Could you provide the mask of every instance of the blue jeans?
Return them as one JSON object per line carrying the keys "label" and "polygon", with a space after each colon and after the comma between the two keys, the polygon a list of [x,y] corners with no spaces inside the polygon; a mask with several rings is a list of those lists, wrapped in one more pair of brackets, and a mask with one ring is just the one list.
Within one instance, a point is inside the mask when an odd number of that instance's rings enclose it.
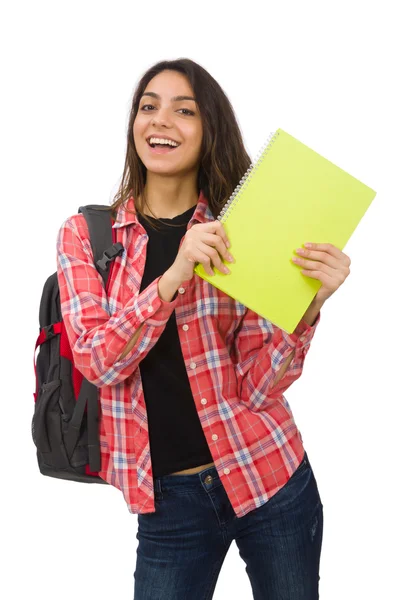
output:
{"label": "blue jeans", "polygon": [[134,600],[210,600],[213,596],[219,573],[231,542],[235,540],[241,557],[246,564],[246,569],[252,588],[254,600],[318,600],[319,569],[323,527],[323,508],[313,472],[306,453],[303,460],[288,482],[267,503],[239,518],[235,515],[215,466],[194,474],[162,476],[154,479],[156,512],[138,515],[138,540]]}

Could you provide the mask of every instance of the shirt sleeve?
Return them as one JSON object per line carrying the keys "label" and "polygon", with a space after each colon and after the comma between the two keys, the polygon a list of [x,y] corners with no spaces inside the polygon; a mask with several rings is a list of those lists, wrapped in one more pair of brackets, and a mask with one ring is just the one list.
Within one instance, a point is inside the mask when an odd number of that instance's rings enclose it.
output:
{"label": "shirt sleeve", "polygon": [[[61,311],[76,368],[82,373],[84,377],[98,387],[118,384],[131,375],[160,337],[175,307],[177,299],[171,302],[162,301],[158,293],[159,276],[140,294],[132,297],[122,309],[111,315],[102,277],[95,267],[91,246],[88,240],[82,240],[72,217],[62,225],[57,238],[57,266]],[[142,324],[142,329],[132,349],[123,359],[119,360],[128,342]]]}
{"label": "shirt sleeve", "polygon": [[[292,334],[289,334],[247,308],[246,312],[236,332],[234,348],[236,357],[235,370],[238,382],[239,397],[252,411],[259,411],[264,410],[268,401],[282,395],[302,374],[304,361],[315,331],[320,321],[320,312],[311,327],[302,319]],[[294,349],[295,354],[282,378],[274,385],[275,379],[280,368]]]}

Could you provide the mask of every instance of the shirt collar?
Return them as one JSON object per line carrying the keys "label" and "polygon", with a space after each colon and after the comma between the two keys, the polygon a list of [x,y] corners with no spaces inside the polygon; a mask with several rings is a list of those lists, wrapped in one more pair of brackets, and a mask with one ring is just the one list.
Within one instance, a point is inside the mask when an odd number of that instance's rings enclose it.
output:
{"label": "shirt collar", "polygon": [[[188,229],[196,223],[203,223],[216,220],[209,207],[207,199],[206,199],[202,190],[200,191],[196,208],[188,225]],[[135,212],[127,212],[125,206],[119,206],[115,223],[113,224],[113,228],[116,229],[129,225],[137,224],[139,221]],[[135,206],[133,197],[131,196],[126,204],[128,211],[135,211]]]}

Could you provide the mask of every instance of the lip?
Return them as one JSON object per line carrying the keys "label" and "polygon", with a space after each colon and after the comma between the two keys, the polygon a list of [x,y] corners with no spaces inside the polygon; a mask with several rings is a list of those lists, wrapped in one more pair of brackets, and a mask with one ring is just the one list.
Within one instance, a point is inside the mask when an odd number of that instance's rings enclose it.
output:
{"label": "lip", "polygon": [[150,134],[146,139],[147,143],[149,143],[150,138],[153,137],[170,140],[180,145],[181,143],[168,136],[157,134]]}
{"label": "lip", "polygon": [[161,147],[156,147],[152,148],[148,142],[149,152],[153,154],[163,155],[175,153],[179,148],[180,146],[175,147],[171,147],[168,145]]}

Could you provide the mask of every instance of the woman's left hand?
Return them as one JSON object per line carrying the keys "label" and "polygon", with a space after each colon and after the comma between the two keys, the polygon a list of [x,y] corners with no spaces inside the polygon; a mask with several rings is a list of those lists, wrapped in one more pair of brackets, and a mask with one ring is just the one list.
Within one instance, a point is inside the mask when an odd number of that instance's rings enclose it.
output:
{"label": "woman's left hand", "polygon": [[293,257],[294,263],[303,267],[301,273],[305,276],[320,280],[322,284],[314,299],[322,304],[340,287],[350,273],[350,258],[344,253],[333,245],[328,243],[323,244],[317,243],[311,243],[309,248],[306,243],[304,248],[300,248],[295,250],[299,257]]}

